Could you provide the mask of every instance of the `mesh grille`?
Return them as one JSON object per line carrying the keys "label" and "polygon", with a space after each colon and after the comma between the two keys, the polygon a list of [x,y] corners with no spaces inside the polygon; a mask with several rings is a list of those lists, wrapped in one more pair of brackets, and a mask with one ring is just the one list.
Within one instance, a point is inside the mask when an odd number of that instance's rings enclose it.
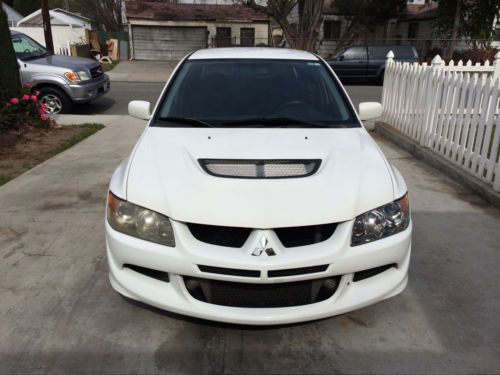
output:
{"label": "mesh grille", "polygon": [[218,305],[238,307],[257,308],[287,307],[305,305],[322,301],[331,297],[335,292],[338,286],[340,280],[340,276],[334,277],[285,283],[262,284],[231,282],[216,280],[203,279],[188,277],[184,277],[184,281],[187,289],[193,297],[204,302]]}
{"label": "mesh grille", "polygon": [[237,178],[273,179],[280,178],[294,178],[310,176],[318,170],[321,160],[242,160],[220,159],[200,159],[199,162],[203,169],[209,174],[220,177]]}

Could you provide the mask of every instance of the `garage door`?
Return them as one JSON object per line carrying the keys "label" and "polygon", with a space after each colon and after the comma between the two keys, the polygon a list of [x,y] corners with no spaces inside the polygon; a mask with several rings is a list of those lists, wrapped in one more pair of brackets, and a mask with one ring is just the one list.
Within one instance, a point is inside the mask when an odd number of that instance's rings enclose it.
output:
{"label": "garage door", "polygon": [[133,26],[132,32],[134,53],[135,60],[180,60],[187,54],[195,50],[207,47],[207,31],[205,27],[173,27]]}

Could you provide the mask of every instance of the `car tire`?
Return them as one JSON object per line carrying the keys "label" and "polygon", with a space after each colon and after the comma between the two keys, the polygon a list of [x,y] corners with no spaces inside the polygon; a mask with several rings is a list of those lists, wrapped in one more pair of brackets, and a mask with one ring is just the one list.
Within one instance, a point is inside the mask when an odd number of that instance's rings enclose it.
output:
{"label": "car tire", "polygon": [[46,105],[48,109],[46,111],[47,114],[57,114],[70,113],[72,108],[72,103],[68,96],[60,89],[55,87],[43,87],[39,89],[40,94],[39,99],[41,103]]}

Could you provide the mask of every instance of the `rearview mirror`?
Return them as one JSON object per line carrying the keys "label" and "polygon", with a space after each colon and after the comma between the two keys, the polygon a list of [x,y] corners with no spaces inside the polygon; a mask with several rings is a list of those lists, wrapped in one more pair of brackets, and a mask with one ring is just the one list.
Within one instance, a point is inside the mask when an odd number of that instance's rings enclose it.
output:
{"label": "rearview mirror", "polygon": [[360,120],[373,120],[378,118],[382,115],[383,109],[381,104],[377,102],[364,102],[359,104],[359,105],[358,113]]}
{"label": "rearview mirror", "polygon": [[151,114],[150,110],[151,104],[152,103],[145,101],[134,100],[129,103],[128,108],[129,115],[136,118],[144,120],[149,120]]}

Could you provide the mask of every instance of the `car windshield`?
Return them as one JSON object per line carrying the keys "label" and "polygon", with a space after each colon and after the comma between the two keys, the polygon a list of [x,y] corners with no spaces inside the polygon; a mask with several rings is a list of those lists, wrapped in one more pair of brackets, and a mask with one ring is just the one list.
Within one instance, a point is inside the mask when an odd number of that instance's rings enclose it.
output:
{"label": "car windshield", "polygon": [[151,126],[239,127],[356,127],[360,126],[344,93],[325,66],[318,60],[223,59],[222,59],[217,60],[187,60],[176,75],[161,103]]}
{"label": "car windshield", "polygon": [[17,57],[22,60],[27,60],[41,57],[45,56],[49,54],[47,50],[42,46],[30,38],[25,35],[20,34],[16,34],[11,36],[13,47]]}

